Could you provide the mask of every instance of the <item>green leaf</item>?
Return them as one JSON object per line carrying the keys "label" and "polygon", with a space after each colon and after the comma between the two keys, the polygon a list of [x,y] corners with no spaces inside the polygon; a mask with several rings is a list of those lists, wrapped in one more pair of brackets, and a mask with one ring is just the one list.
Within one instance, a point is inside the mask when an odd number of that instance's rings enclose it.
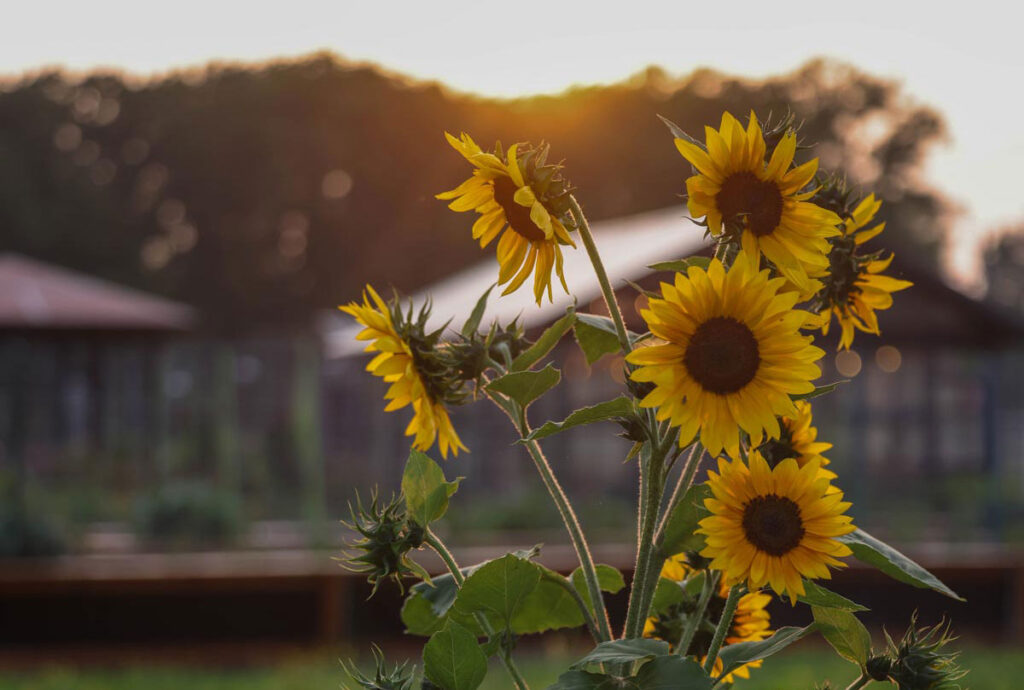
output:
{"label": "green leaf", "polygon": [[896,580],[921,588],[928,588],[960,601],[966,601],[925,569],[892,547],[877,539],[862,530],[858,529],[851,533],[838,537],[838,540],[848,545],[857,559],[875,567]]}
{"label": "green leaf", "polygon": [[487,659],[477,640],[476,636],[458,623],[449,621],[443,629],[432,635],[426,644],[423,651],[424,673],[429,680],[444,690],[475,690],[482,683],[487,671]]}
{"label": "green leaf", "polygon": [[[419,582],[411,588],[401,610],[401,618],[406,627],[406,631],[411,634],[429,636],[442,628],[447,620],[455,620],[474,633],[483,634],[478,622],[470,614],[459,614],[450,610],[459,592],[453,576],[449,573],[434,577],[431,582]],[[480,564],[461,569],[466,578],[484,564]]]}
{"label": "green leaf", "polygon": [[550,686],[545,690],[642,690],[633,679],[622,679],[603,674],[592,673],[580,670],[571,670],[562,674],[554,684]]}
{"label": "green leaf", "polygon": [[799,595],[798,600],[808,605],[825,608],[834,608],[852,612],[865,611],[869,609],[827,589],[811,580],[804,580],[805,595]]}
{"label": "green leaf", "polygon": [[536,564],[518,557],[512,553],[484,564],[466,579],[455,601],[455,608],[464,613],[481,612],[493,616],[503,623],[505,627],[510,628],[513,619],[525,602],[530,593],[539,585],[542,570]]}
{"label": "green leaf", "polygon": [[492,283],[488,289],[484,292],[478,300],[469,318],[465,323],[461,331],[462,336],[468,338],[472,336],[477,330],[482,319],[486,307],[486,303],[489,295],[498,283]]}
{"label": "green leaf", "polygon": [[419,593],[410,591],[401,609],[400,616],[408,634],[429,636],[440,630],[446,619],[437,615],[433,609],[431,603]]}
{"label": "green leaf", "polygon": [[591,406],[577,409],[561,422],[547,422],[539,428],[534,430],[525,440],[536,440],[550,436],[573,427],[635,414],[632,401],[625,395],[620,397]]}
{"label": "green leaf", "polygon": [[816,387],[811,391],[807,393],[791,395],[791,400],[809,400],[834,391],[842,384],[849,382],[849,380],[840,380],[829,384]]}
{"label": "green leaf", "polygon": [[702,668],[693,659],[675,655],[655,658],[643,665],[635,677],[637,686],[643,690],[710,690],[714,682]]}
{"label": "green leaf", "polygon": [[577,314],[574,332],[577,343],[585,355],[588,365],[592,365],[604,355],[619,352],[621,348],[613,321],[610,318],[588,314]]}
{"label": "green leaf", "polygon": [[667,558],[685,551],[699,551],[704,548],[705,540],[703,535],[694,533],[698,526],[699,521],[710,514],[703,502],[712,496],[711,490],[707,484],[698,484],[690,487],[673,511],[665,527],[664,538],[661,549],[663,555]]}
{"label": "green leaf", "polygon": [[690,258],[660,262],[653,264],[647,266],[656,271],[668,271],[686,273],[690,267],[695,267],[706,270],[711,261],[711,257],[695,256]]}
{"label": "green leaf", "polygon": [[547,577],[543,577],[527,598],[512,619],[511,628],[512,632],[518,634],[540,633],[550,630],[578,627],[584,625],[584,618],[576,601],[564,587]]}
{"label": "green leaf", "polygon": [[461,477],[452,482],[447,482],[439,465],[428,456],[416,450],[412,450],[406,464],[402,480],[402,489],[406,502],[408,516],[421,526],[426,527],[433,521],[443,516],[447,509],[449,497],[457,490]]}
{"label": "green leaf", "polygon": [[573,307],[569,307],[566,314],[545,330],[538,340],[513,360],[510,368],[511,372],[523,371],[528,369],[535,363],[539,361],[553,349],[565,334],[571,330],[576,320],[576,315]]}
{"label": "green leaf", "polygon": [[489,390],[509,396],[524,408],[557,384],[560,379],[560,372],[550,364],[538,371],[520,371],[507,374],[490,382],[487,387]]}
{"label": "green leaf", "polygon": [[[624,577],[618,569],[606,564],[597,564],[595,568],[600,589],[605,592],[616,593],[625,587]],[[578,567],[570,576],[571,583],[589,607],[593,608],[586,581],[582,568]]]}
{"label": "green leaf", "polygon": [[766,658],[784,649],[793,643],[804,637],[815,629],[815,623],[803,628],[791,627],[783,627],[778,630],[770,637],[764,640],[738,643],[724,646],[721,650],[719,655],[724,667],[723,676],[730,673],[743,664]]}
{"label": "green leaf", "polygon": [[866,663],[871,651],[871,641],[869,632],[853,613],[835,608],[824,608],[812,606],[812,614],[819,630],[825,638],[840,656],[863,667]]}
{"label": "green leaf", "polygon": [[659,578],[652,601],[651,611],[651,615],[655,616],[664,613],[672,606],[683,602],[685,598],[685,593],[683,588],[678,582],[665,578]]}
{"label": "green leaf", "polygon": [[671,649],[666,641],[646,638],[630,638],[603,642],[597,645],[591,652],[571,666],[571,668],[583,668],[594,665],[609,663],[629,663],[661,656],[667,655]]}
{"label": "green leaf", "polygon": [[685,133],[680,126],[662,115],[658,114],[657,116],[667,127],[670,131],[673,137],[683,139],[687,141],[693,141],[692,137]]}

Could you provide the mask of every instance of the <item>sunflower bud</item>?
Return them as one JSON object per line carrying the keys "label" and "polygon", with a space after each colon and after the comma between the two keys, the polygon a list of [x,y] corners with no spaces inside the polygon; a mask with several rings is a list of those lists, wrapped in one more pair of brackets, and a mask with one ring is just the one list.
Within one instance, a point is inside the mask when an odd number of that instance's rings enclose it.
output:
{"label": "sunflower bud", "polygon": [[[958,690],[962,687],[956,682],[968,673],[956,663],[959,652],[945,650],[946,645],[955,639],[950,633],[950,624],[942,622],[930,627],[917,628],[917,616],[915,612],[902,639],[897,643],[886,633],[888,647],[884,659],[891,665],[885,678],[898,685],[900,690]],[[882,671],[884,664],[875,657],[874,669],[869,668],[872,678],[878,678],[873,673]]]}
{"label": "sunflower bud", "polygon": [[407,661],[388,670],[383,653],[375,644],[373,650],[376,668],[373,679],[362,673],[351,663],[343,664],[344,670],[348,673],[352,680],[365,690],[411,690],[414,677],[415,667],[409,667]]}
{"label": "sunflower bud", "polygon": [[382,580],[392,579],[401,587],[401,578],[407,576],[425,576],[423,569],[408,558],[409,551],[421,547],[425,537],[425,530],[413,521],[407,519],[404,499],[401,495],[385,504],[374,494],[369,507],[365,507],[357,495],[356,506],[350,506],[351,521],[342,524],[362,536],[346,543],[349,551],[344,552],[343,566],[352,571],[366,575],[369,583],[373,585],[372,597]]}

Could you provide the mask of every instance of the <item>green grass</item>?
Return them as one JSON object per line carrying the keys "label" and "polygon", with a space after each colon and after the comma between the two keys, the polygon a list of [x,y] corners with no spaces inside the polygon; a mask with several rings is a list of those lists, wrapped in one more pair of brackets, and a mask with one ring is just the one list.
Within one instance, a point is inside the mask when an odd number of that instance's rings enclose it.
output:
{"label": "green grass", "polygon": [[[28,672],[0,671],[0,690],[338,690],[346,678],[333,658],[325,655],[311,659],[287,661],[275,666],[226,669],[174,666],[134,666],[120,670],[55,666]],[[737,682],[736,690],[813,690],[815,684],[829,678],[838,689],[845,688],[857,675],[857,668],[833,655],[825,646],[809,645],[770,659],[762,669],[754,671],[750,680]],[[963,664],[972,671],[963,682],[965,687],[977,690],[1018,690],[1024,682],[1024,650],[1001,647],[967,646],[962,657]],[[519,664],[533,690],[543,690],[574,657],[561,653],[548,656],[533,655],[524,658]],[[512,686],[502,668],[495,666],[480,690],[506,690]],[[893,685],[877,683],[867,687],[895,689]]]}

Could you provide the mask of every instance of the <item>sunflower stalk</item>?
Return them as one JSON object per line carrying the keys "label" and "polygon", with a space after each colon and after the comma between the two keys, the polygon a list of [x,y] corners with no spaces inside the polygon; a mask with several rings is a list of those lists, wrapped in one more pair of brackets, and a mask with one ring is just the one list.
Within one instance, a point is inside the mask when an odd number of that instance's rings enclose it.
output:
{"label": "sunflower stalk", "polygon": [[574,196],[570,194],[569,199],[570,208],[577,225],[580,235],[599,282],[604,299],[615,327],[617,337],[623,354],[627,354],[633,350],[616,297],[598,251],[588,222],[578,202]]}
{"label": "sunflower stalk", "polygon": [[595,563],[583,530],[568,498],[553,471],[538,442],[527,438],[532,431],[523,408],[513,401],[491,392],[485,394],[510,418],[536,467],[544,485],[557,508],[577,555],[594,609],[593,613],[597,623],[598,641],[608,641],[612,639],[611,628],[599,583]]}
{"label": "sunflower stalk", "polygon": [[704,577],[701,593],[694,611],[688,618],[677,646],[673,649],[674,653],[685,655],[689,648],[704,616],[708,605],[718,585],[720,574],[716,571],[706,570]]}
{"label": "sunflower stalk", "polygon": [[732,623],[740,596],[742,585],[737,583],[731,587],[723,609],[721,617],[716,627],[704,666],[704,670],[710,675],[713,670],[720,650],[727,632]]}
{"label": "sunflower stalk", "polygon": [[[464,576],[453,555],[444,543],[433,531],[428,528],[423,542],[432,548],[445,563],[458,587],[461,588],[465,580]],[[500,655],[502,662],[518,690],[530,690],[510,655],[507,651]],[[474,617],[481,628],[489,638],[493,638],[495,632],[487,619],[482,613],[475,613]]]}
{"label": "sunflower stalk", "polygon": [[848,686],[847,686],[846,690],[857,690],[867,685],[872,679],[867,673],[863,673],[858,679],[854,681]]}

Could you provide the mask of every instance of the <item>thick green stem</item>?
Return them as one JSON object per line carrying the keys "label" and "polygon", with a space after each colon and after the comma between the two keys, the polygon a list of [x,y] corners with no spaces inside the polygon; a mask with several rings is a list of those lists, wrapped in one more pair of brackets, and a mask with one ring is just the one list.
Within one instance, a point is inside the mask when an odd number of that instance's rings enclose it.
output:
{"label": "thick green stem", "polygon": [[581,526],[568,498],[557,479],[538,442],[534,440],[526,440],[531,430],[524,411],[513,401],[490,392],[484,393],[509,417],[523,440],[522,440],[541,477],[542,481],[558,510],[578,557],[590,597],[599,635],[597,641],[608,641],[612,639],[611,629],[593,558]]}
{"label": "thick green stem", "polygon": [[731,626],[740,595],[742,585],[737,584],[730,589],[719,621],[716,628],[704,665],[704,669],[708,674],[712,673],[720,650],[727,632]]}
{"label": "thick green stem", "polygon": [[[462,588],[465,578],[453,556],[445,544],[428,528],[426,532],[425,543],[433,549],[442,559],[451,573],[458,587]],[[505,650],[500,656],[505,667],[518,690],[530,690],[528,685],[513,661],[509,652]],[[494,637],[494,631],[484,614],[476,613],[475,618],[482,629],[488,637]]]}
{"label": "thick green stem", "polygon": [[632,348],[620,309],[617,303],[615,295],[597,248],[587,220],[576,198],[570,195],[569,200],[572,213],[576,220],[580,235],[599,282],[604,299],[615,327],[621,350],[624,354],[628,354]]}
{"label": "thick green stem", "polygon": [[[545,487],[554,501],[568,532],[574,548],[578,556],[593,606],[599,634],[599,641],[608,641],[612,639],[611,629],[591,552],[577,517],[569,501],[539,445],[536,441],[526,441],[525,445],[539,472]],[[531,432],[527,424],[519,432],[525,438]]]}
{"label": "thick green stem", "polygon": [[871,680],[870,676],[866,673],[862,673],[861,677],[856,680],[848,686],[846,690],[857,690],[867,685]]}
{"label": "thick green stem", "polygon": [[682,655],[686,654],[702,621],[708,605],[718,585],[719,575],[717,571],[706,570],[704,574],[702,589],[695,611],[689,616],[679,641],[673,652]]}

